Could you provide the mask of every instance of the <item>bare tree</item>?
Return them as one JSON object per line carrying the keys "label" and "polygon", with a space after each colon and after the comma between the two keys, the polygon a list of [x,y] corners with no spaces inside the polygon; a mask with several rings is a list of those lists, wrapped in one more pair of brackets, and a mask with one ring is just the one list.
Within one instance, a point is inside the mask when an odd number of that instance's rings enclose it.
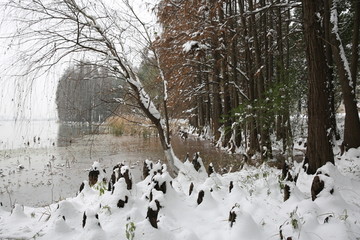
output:
{"label": "bare tree", "polygon": [[[85,54],[96,64],[108,67],[118,79],[125,79],[129,87],[130,93],[136,101],[138,106],[157,128],[162,146],[172,174],[177,174],[179,168],[174,165],[177,161],[170,142],[167,114],[163,116],[153,102],[149,95],[144,89],[143,85],[138,76],[132,63],[133,60],[138,58],[139,50],[151,44],[151,37],[148,26],[137,16],[133,7],[128,0],[119,1],[111,4],[105,1],[61,0],[27,0],[21,1],[9,0],[5,6],[8,10],[9,17],[13,16],[17,22],[18,26],[12,38],[17,40],[19,44],[26,47],[21,59],[32,64],[26,73],[34,73],[41,69],[45,71],[70,58],[76,57],[80,54]],[[164,78],[164,95],[166,95],[166,82]],[[166,97],[163,104],[166,111]]]}

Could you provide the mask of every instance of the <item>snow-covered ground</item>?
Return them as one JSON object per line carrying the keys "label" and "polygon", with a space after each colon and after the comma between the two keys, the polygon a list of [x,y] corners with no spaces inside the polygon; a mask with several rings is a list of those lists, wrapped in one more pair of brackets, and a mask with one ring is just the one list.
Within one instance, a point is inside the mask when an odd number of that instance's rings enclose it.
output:
{"label": "snow-covered ground", "polygon": [[[18,205],[10,212],[3,209],[0,210],[0,239],[167,239],[189,240],[250,239],[290,239],[316,240],[321,239],[360,239],[360,148],[351,150],[336,160],[336,166],[329,164],[321,168],[321,178],[325,183],[325,188],[313,202],[311,198],[311,186],[314,176],[305,174],[300,165],[295,165],[293,170],[299,175],[296,184],[288,183],[291,187],[291,197],[284,203],[280,170],[263,165],[259,167],[245,166],[241,171],[222,175],[214,173],[208,177],[204,167],[197,173],[190,162],[186,162],[182,165],[180,174],[174,180],[169,176],[164,165],[155,164],[149,176],[142,181],[134,184],[129,191],[123,177],[116,183],[113,192],[107,191],[107,187],[101,180],[91,188],[85,180],[85,188],[75,197],[66,199],[43,208],[34,208]],[[157,221],[158,228],[154,228],[146,217],[148,212],[159,210]],[[100,171],[99,179],[107,177],[98,164],[94,164]],[[198,205],[198,195],[202,190],[204,194],[202,202]],[[232,225],[229,221],[230,211],[234,213],[231,218],[236,220]],[[189,196],[189,189],[192,182],[195,188]],[[119,200],[123,200],[124,208],[118,208]],[[166,194],[159,190],[164,190],[163,182],[166,182]],[[234,184],[229,193],[230,182]],[[123,167],[120,172],[124,172],[127,168]],[[84,179],[88,178],[84,173]]]}

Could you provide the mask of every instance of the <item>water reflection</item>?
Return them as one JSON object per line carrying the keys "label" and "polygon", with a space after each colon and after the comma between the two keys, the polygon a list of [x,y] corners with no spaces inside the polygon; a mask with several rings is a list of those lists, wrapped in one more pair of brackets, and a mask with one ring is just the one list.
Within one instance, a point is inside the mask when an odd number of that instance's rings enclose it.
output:
{"label": "water reflection", "polygon": [[[0,198],[6,208],[10,207],[10,194],[12,202],[33,206],[42,206],[69,196],[74,196],[83,180],[87,179],[87,171],[94,161],[99,161],[109,177],[113,166],[122,161],[130,166],[132,176],[135,182],[141,180],[142,163],[146,159],[155,161],[159,160],[164,161],[164,154],[159,141],[156,137],[146,138],[135,136],[128,136],[116,137],[107,133],[106,127],[92,126],[73,124],[60,124],[53,121],[38,121],[27,125],[14,125],[10,123],[1,124],[0,130],[6,133],[1,135],[0,154],[0,177],[4,184],[0,186]],[[174,136],[172,140],[175,153],[182,161],[189,152],[190,159],[195,152],[199,152],[206,166],[212,161],[217,172],[228,171],[232,167],[236,171],[241,161],[239,156],[226,154],[214,148],[210,142],[190,138],[183,140],[178,137]],[[25,168],[19,168],[20,164]]]}
{"label": "water reflection", "polygon": [[65,147],[71,145],[73,141],[86,135],[92,135],[109,133],[109,127],[99,124],[76,123],[58,123],[57,145],[61,147]]}
{"label": "water reflection", "polygon": [[212,163],[216,171],[220,173],[225,173],[231,170],[235,171],[239,169],[242,162],[242,156],[237,154],[229,154],[224,152],[217,148],[215,148],[212,142],[207,140],[201,140],[197,138],[193,137],[184,140],[177,136],[172,139],[172,144],[176,155],[180,160],[184,160],[188,154],[191,161],[196,152],[199,152],[202,159],[206,168]]}

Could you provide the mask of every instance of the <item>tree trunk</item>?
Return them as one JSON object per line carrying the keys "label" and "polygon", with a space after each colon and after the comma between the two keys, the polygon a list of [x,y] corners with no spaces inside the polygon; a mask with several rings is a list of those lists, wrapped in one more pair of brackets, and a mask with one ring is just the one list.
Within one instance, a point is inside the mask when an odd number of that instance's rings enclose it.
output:
{"label": "tree trunk", "polygon": [[[249,41],[248,39],[250,38],[249,33],[251,30],[251,26],[249,26],[249,32],[248,30],[247,18],[244,13],[244,0],[240,0],[239,3],[239,7],[243,32],[242,35],[242,40],[244,44],[245,48],[244,53],[245,51],[245,57],[246,73],[249,78],[247,83],[248,89],[248,94],[250,103],[253,103],[256,98],[255,93],[255,87],[254,74],[252,70],[253,61],[252,61]],[[256,120],[254,116],[255,114],[253,107],[250,111],[250,116],[246,123],[248,126],[249,132],[248,136],[249,140],[249,148],[247,154],[251,156],[260,150],[259,142],[258,137],[258,132],[256,124]]]}
{"label": "tree trunk", "polygon": [[307,172],[310,174],[314,174],[318,168],[329,162],[334,163],[334,158],[331,144],[331,140],[327,130],[330,128],[330,115],[328,98],[329,100],[329,93],[327,83],[327,66],[325,58],[323,37],[318,35],[321,28],[316,15],[321,9],[316,8],[322,5],[320,0],[303,0],[304,33],[306,46],[306,51],[308,66],[308,85],[309,89],[308,96],[308,134],[307,147],[305,161],[308,165]]}
{"label": "tree trunk", "polygon": [[[285,67],[284,62],[283,43],[282,24],[283,24],[281,12],[281,8],[277,8],[277,43],[278,55],[276,61],[276,73],[277,83],[282,85],[281,89],[284,89],[284,84],[285,84],[284,80]],[[279,140],[284,140],[285,138],[285,127],[283,124],[284,120],[284,116],[283,115],[284,110],[283,109],[278,112],[278,113],[276,121],[276,139]],[[285,95],[284,90],[281,91],[282,95]],[[280,1],[278,0],[277,2],[279,5]]]}
{"label": "tree trunk", "polygon": [[212,97],[212,129],[215,143],[219,140],[220,136],[220,130],[219,132],[220,126],[221,108],[220,85],[221,82],[220,77],[220,68],[221,68],[220,64],[221,58],[219,46],[218,31],[218,19],[217,12],[218,4],[214,0],[209,3],[211,4],[209,18],[210,16],[210,27],[212,30],[211,40],[212,50],[212,56],[213,66],[211,79],[212,89],[211,95]]}
{"label": "tree trunk", "polygon": [[[288,151],[289,155],[293,156],[293,138],[291,126],[290,115],[290,107],[288,103],[287,102],[285,109],[284,117],[283,119],[284,121],[285,135],[283,143],[283,152],[284,152]],[[285,70],[286,68],[285,78],[286,82],[289,82],[290,80],[290,41],[288,37],[286,40],[286,63]],[[289,20],[286,24],[286,35],[287,37],[290,33],[290,23]],[[291,15],[290,10],[289,8],[286,12],[287,12],[287,19],[291,19]]]}
{"label": "tree trunk", "polygon": [[[221,38],[222,40],[221,45],[224,46],[224,50],[222,51],[221,62],[222,89],[223,95],[223,120],[224,134],[224,138],[222,144],[223,147],[227,147],[229,143],[231,138],[231,101],[229,81],[229,76],[227,68],[228,60],[227,51],[228,45],[227,40],[228,42],[226,31],[222,31],[221,34]],[[223,6],[218,7],[219,23],[222,25],[227,25],[229,21],[225,21],[224,17],[224,13]],[[228,8],[228,3],[226,3],[226,8]]]}
{"label": "tree trunk", "polygon": [[[333,27],[332,43],[333,48],[334,58],[336,62],[341,86],[342,90],[345,109],[346,115],[345,115],[344,138],[342,145],[344,150],[351,148],[356,148],[360,146],[360,122],[357,107],[357,102],[355,94],[355,79],[352,79],[352,75],[350,71],[350,66],[348,62],[346,57],[344,48],[338,32],[338,24],[337,20],[338,16],[337,9],[337,0],[335,0],[331,11],[332,17],[331,16]],[[357,53],[352,57],[356,57]],[[360,25],[354,24],[358,27]]]}
{"label": "tree trunk", "polygon": [[[257,94],[259,101],[264,100],[265,87],[265,83],[263,71],[263,66],[261,56],[261,51],[257,29],[256,19],[255,18],[255,14],[252,14],[250,18],[250,23],[252,27],[252,31],[251,31],[254,42],[255,53],[256,69],[255,78],[257,81]],[[272,149],[269,130],[270,126],[268,124],[269,122],[267,118],[267,110],[257,110],[258,120],[258,127],[260,132],[261,138],[261,146],[262,156],[263,160],[272,157]],[[248,1],[249,5],[249,10],[252,11],[253,9],[253,0]]]}
{"label": "tree trunk", "polygon": [[337,130],[336,118],[335,101],[334,82],[333,71],[333,57],[332,55],[331,36],[330,11],[330,4],[331,0],[325,0],[324,3],[324,29],[326,57],[328,67],[329,67],[327,74],[328,76],[330,96],[329,97],[331,116],[330,120],[331,122],[332,137],[335,137],[336,141],[340,139],[340,135],[338,131]]}
{"label": "tree trunk", "polygon": [[360,2],[359,0],[355,0],[354,2],[355,6],[354,5],[355,10],[353,31],[352,48],[352,52],[351,67],[350,72],[351,70],[351,76],[353,81],[354,89],[356,89],[357,77],[358,62],[359,56],[359,42],[360,22]]}
{"label": "tree trunk", "polygon": [[[158,132],[161,145],[164,151],[167,162],[168,160],[169,171],[170,175],[174,177],[178,175],[179,169],[176,165],[177,160],[173,151],[170,141],[168,126],[165,125],[168,119],[164,121],[161,117],[160,113],[158,112],[149,96],[144,90],[142,85],[137,75],[131,70],[127,70],[127,74],[126,79],[127,82],[133,90],[136,96],[136,100],[137,100],[140,107],[143,112],[155,126]],[[166,104],[166,101],[163,103]]]}
{"label": "tree trunk", "polygon": [[[238,43],[237,39],[238,39],[237,33],[240,32],[235,16],[237,13],[237,0],[235,0],[231,6],[230,4],[230,27],[232,31],[230,31],[231,47],[230,51],[232,70],[232,85],[231,90],[232,94],[231,101],[231,108],[234,109],[239,105],[239,95],[235,86],[235,85],[239,86],[238,73],[237,66],[238,68]],[[232,130],[233,134],[233,139],[235,147],[240,147],[242,138],[241,131],[241,127],[239,123],[236,123]],[[232,123],[236,122],[236,118],[232,115]]]}

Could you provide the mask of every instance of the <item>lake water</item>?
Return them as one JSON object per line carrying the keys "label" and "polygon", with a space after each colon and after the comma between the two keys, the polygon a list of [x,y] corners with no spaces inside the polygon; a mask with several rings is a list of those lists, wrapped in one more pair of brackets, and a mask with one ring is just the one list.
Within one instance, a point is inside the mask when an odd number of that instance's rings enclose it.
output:
{"label": "lake water", "polygon": [[[107,129],[103,127],[74,124],[60,124],[55,121],[0,121],[0,177],[1,181],[0,188],[0,200],[6,208],[10,208],[11,204],[17,203],[29,206],[44,206],[67,197],[75,196],[83,180],[87,179],[89,169],[94,161],[98,161],[107,172],[106,176],[110,177],[113,166],[120,162],[124,162],[130,166],[133,179],[137,182],[141,180],[141,175],[143,162],[146,158],[153,161],[164,160],[164,155],[157,137],[144,138],[137,136],[127,136],[117,137],[107,133]],[[240,165],[241,157],[237,155],[229,155],[214,148],[210,142],[190,137],[186,141],[174,136],[172,141],[175,153],[182,161],[188,152],[191,157],[195,152],[199,152],[206,166],[212,161],[217,171],[227,171],[232,165],[235,170]],[[91,134],[97,132],[102,134]]]}

